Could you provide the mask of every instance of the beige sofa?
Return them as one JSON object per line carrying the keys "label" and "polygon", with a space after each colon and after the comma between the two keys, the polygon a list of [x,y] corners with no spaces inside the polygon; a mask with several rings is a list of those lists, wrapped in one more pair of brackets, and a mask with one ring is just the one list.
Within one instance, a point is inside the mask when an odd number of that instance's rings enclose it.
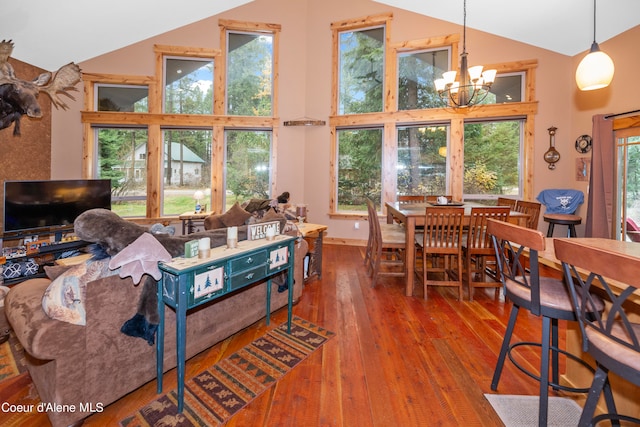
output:
{"label": "beige sofa", "polygon": [[[49,319],[42,308],[42,296],[51,281],[41,278],[28,280],[13,287],[6,297],[5,304],[7,318],[25,349],[28,369],[42,402],[66,405],[62,411],[47,411],[53,427],[64,426],[79,422],[91,414],[91,410],[98,410],[156,378],[156,365],[155,346],[148,344],[144,339],[130,337],[120,332],[121,325],[135,314],[142,286],[135,286],[130,278],[122,279],[115,275],[90,282],[87,287],[86,306],[86,327]],[[187,339],[186,356],[189,358],[266,316],[266,287],[263,282],[190,311],[187,317]],[[165,307],[166,321],[164,363],[165,371],[176,366],[175,333],[175,311]],[[307,243],[300,238],[295,247],[294,301],[298,301],[303,289],[303,259],[307,252]],[[287,292],[278,293],[276,284],[272,283],[272,312],[287,304]]]}

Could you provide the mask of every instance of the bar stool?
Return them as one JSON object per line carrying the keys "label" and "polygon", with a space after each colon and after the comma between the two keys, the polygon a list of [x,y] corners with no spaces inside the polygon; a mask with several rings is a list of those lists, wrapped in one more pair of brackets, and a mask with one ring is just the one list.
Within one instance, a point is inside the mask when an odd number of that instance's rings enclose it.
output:
{"label": "bar stool", "polygon": [[[549,389],[586,393],[589,387],[576,387],[559,384],[559,359],[562,355],[594,371],[577,356],[559,347],[559,321],[577,321],[570,292],[561,279],[540,276],[538,253],[544,251],[546,243],[542,232],[506,222],[489,219],[487,223],[487,231],[492,237],[500,277],[504,287],[505,299],[512,302],[510,316],[491,384],[491,390],[496,391],[507,356],[515,367],[528,376],[540,382],[538,422],[539,427],[547,427]],[[542,320],[542,336],[539,342],[522,341],[511,343],[520,309],[527,310]],[[538,374],[511,353],[522,347],[539,347],[541,356]],[[602,312],[604,308],[603,300],[589,294],[595,304],[587,310],[592,314]]]}
{"label": "bar stool", "polygon": [[577,237],[575,226],[581,224],[582,218],[575,213],[584,200],[584,195],[581,190],[569,189],[547,189],[540,192],[536,199],[542,204],[545,205],[546,209],[542,219],[549,224],[547,233],[547,237],[553,237],[553,234],[555,225],[560,225],[567,226],[567,237]]}

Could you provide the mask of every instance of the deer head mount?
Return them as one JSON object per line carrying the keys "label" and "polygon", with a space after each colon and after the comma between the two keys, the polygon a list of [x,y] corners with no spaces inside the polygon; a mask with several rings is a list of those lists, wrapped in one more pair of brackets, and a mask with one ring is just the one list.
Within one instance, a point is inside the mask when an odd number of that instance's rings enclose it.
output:
{"label": "deer head mount", "polygon": [[74,87],[81,79],[81,72],[79,66],[72,62],[62,67],[54,74],[48,72],[40,74],[37,78],[32,81],[23,80],[16,77],[13,67],[8,61],[14,48],[12,40],[1,40],[0,45],[0,130],[7,128],[14,122],[14,136],[20,135],[20,119],[23,114],[33,118],[42,118],[42,111],[37,99],[41,91],[45,92],[49,97],[56,108],[68,109],[68,105],[59,97],[64,95],[75,101],[69,92],[78,90]]}

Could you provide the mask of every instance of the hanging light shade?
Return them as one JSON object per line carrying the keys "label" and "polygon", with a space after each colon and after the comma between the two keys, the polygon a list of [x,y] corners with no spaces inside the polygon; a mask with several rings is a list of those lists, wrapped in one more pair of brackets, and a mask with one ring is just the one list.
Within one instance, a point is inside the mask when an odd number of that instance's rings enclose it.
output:
{"label": "hanging light shade", "polygon": [[600,89],[608,86],[612,80],[614,74],[615,68],[613,61],[607,54],[601,51],[598,44],[595,40],[596,36],[595,32],[596,28],[596,0],[594,0],[594,39],[589,54],[582,59],[576,70],[576,82],[580,90],[585,91]]}
{"label": "hanging light shade", "polygon": [[493,69],[484,71],[481,65],[469,67],[467,58],[468,54],[466,50],[466,0],[464,0],[463,19],[463,49],[460,55],[460,80],[456,81],[456,71],[450,71],[444,72],[442,78],[434,80],[434,84],[441,99],[446,103],[457,108],[463,108],[472,106],[481,103],[488,94],[491,86],[494,82],[496,77],[497,71]]}

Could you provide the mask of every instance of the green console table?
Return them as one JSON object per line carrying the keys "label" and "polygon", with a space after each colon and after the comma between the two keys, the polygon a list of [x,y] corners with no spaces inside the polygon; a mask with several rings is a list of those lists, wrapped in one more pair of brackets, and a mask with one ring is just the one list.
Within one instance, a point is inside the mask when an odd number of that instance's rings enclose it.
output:
{"label": "green console table", "polygon": [[295,237],[284,235],[277,235],[271,242],[265,239],[240,241],[234,250],[223,247],[212,248],[210,256],[204,259],[194,258],[175,258],[169,262],[158,264],[163,276],[158,283],[158,310],[160,319],[157,334],[156,350],[157,364],[157,392],[162,393],[162,386],[164,351],[164,308],[165,304],[173,308],[176,312],[178,411],[182,413],[184,402],[184,388],[186,340],[186,318],[188,310],[203,304],[211,303],[221,296],[240,290],[262,280],[267,279],[266,310],[266,323],[270,321],[271,278],[279,272],[287,270],[288,297],[288,332],[290,332],[292,316]]}

